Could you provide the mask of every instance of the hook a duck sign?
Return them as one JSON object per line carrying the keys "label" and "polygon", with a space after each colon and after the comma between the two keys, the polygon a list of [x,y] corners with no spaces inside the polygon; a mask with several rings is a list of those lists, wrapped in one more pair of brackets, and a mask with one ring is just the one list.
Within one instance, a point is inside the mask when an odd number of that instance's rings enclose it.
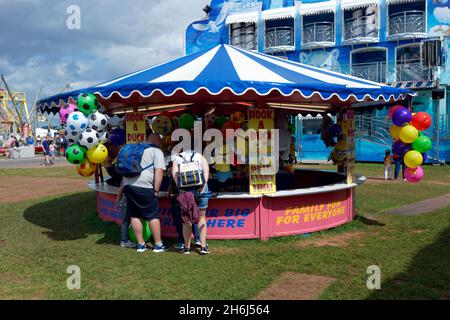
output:
{"label": "hook a duck sign", "polygon": [[146,140],[146,118],[145,113],[139,112],[137,113],[127,113],[125,117],[126,125],[126,144],[135,144],[147,141]]}

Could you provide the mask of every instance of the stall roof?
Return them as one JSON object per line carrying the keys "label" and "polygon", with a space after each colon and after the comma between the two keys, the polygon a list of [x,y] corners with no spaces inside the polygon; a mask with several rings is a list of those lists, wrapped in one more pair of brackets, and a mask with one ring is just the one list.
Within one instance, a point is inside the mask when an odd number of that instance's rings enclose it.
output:
{"label": "stall roof", "polygon": [[414,95],[413,91],[405,89],[395,88],[366,80],[326,70],[252,51],[248,51],[227,45],[219,45],[214,48],[179,58],[175,60],[142,70],[90,87],[70,92],[63,93],[38,101],[41,112],[58,112],[58,107],[72,99],[76,100],[80,93],[94,93],[108,112],[126,106],[138,107],[144,105],[152,105],[190,103],[213,103],[246,101],[272,103],[324,103],[338,105],[347,105],[360,101],[391,101],[404,100],[409,95]]}

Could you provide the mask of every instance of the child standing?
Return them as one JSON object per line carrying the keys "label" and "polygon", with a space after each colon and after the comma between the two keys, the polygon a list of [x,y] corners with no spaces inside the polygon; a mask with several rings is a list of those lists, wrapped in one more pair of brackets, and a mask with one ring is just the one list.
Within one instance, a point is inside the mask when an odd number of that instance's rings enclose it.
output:
{"label": "child standing", "polygon": [[392,157],[390,150],[386,150],[385,153],[384,162],[384,166],[385,180],[391,180],[392,178],[392,171],[391,167],[392,161],[393,160]]}
{"label": "child standing", "polygon": [[55,156],[55,146],[53,142],[51,142],[49,146],[50,154],[50,161],[49,161],[52,166],[54,164]]}

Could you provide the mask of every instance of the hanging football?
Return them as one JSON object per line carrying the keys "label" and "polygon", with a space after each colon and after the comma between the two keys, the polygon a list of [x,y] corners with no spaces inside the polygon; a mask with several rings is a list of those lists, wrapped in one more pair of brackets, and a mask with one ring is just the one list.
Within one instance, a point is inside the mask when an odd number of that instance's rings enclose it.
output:
{"label": "hanging football", "polygon": [[86,156],[86,149],[77,144],[73,145],[67,149],[66,154],[66,158],[69,163],[78,165],[79,164],[80,164],[85,160]]}
{"label": "hanging football", "polygon": [[68,130],[77,132],[81,132],[85,130],[88,126],[88,118],[82,113],[78,111],[69,114],[67,121],[67,126]]}
{"label": "hanging football", "polygon": [[80,175],[84,177],[88,177],[92,176],[95,172],[97,168],[97,165],[89,161],[89,159],[86,159],[84,162],[78,165],[77,166],[77,171]]}
{"label": "hanging football", "polygon": [[64,133],[65,138],[66,138],[69,143],[69,144],[73,144],[78,143],[79,137],[79,133],[75,131],[71,131],[67,130]]}
{"label": "hanging football", "polygon": [[79,136],[79,144],[84,147],[88,149],[89,149],[95,146],[99,143],[100,139],[100,138],[97,132],[89,128],[82,132]]}
{"label": "hanging football", "polygon": [[93,114],[89,116],[89,127],[94,130],[98,132],[102,131],[106,128],[108,121],[107,116],[97,111]]}
{"label": "hanging football", "polygon": [[99,108],[100,106],[98,101],[95,95],[88,93],[89,94],[83,93],[81,93],[78,97],[77,103],[78,109],[78,110],[86,115],[90,115],[95,113]]}

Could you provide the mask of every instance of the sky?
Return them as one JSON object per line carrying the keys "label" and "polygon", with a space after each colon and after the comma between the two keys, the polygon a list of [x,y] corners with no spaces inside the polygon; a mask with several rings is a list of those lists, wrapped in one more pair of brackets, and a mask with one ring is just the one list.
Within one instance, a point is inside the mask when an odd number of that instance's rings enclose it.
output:
{"label": "sky", "polygon": [[[0,73],[4,75],[11,89],[26,93],[29,106],[33,103],[39,88],[42,87],[41,98],[59,93],[69,81],[72,90],[92,85],[184,55],[184,33],[189,23],[206,16],[202,9],[211,2],[207,0],[49,0],[0,0]],[[67,24],[76,26],[73,19],[75,11],[66,12],[74,5],[80,9],[80,29],[68,29]]]}

